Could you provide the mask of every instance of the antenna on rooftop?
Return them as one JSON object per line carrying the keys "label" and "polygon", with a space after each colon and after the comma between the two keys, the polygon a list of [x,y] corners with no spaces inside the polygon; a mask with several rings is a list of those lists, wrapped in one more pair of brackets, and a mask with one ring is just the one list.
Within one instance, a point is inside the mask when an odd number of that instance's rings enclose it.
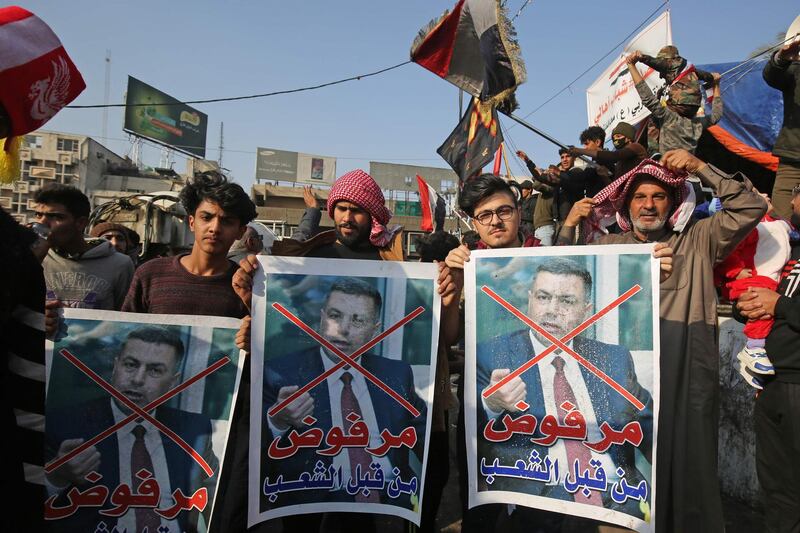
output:
{"label": "antenna on rooftop", "polygon": [[111,50],[107,48],[105,59],[105,76],[104,99],[104,104],[102,120],[102,138],[104,146],[108,144],[108,108],[110,96],[110,80],[111,58]]}
{"label": "antenna on rooftop", "polygon": [[219,152],[218,163],[220,168],[223,168],[223,161],[224,139],[224,122],[220,123],[219,146]]}

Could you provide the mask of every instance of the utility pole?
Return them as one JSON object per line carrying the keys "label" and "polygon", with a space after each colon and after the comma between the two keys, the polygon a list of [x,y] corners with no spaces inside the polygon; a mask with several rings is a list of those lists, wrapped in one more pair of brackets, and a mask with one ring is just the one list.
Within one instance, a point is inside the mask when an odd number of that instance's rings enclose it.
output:
{"label": "utility pole", "polygon": [[110,96],[110,80],[111,58],[111,53],[110,49],[107,49],[105,59],[105,76],[104,99],[104,104],[102,120],[102,137],[104,145],[108,145],[108,108]]}
{"label": "utility pole", "polygon": [[224,140],[224,122],[220,123],[219,146],[219,152],[218,163],[221,170],[223,167],[223,162]]}

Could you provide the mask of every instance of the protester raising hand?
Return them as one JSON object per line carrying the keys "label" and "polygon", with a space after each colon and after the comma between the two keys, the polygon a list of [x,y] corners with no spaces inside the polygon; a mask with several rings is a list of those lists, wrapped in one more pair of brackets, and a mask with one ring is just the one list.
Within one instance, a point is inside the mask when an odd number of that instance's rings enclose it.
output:
{"label": "protester raising hand", "polygon": [[669,150],[664,154],[659,162],[661,165],[674,172],[681,172],[696,173],[707,165],[707,164],[696,157],[686,150],[682,149]]}

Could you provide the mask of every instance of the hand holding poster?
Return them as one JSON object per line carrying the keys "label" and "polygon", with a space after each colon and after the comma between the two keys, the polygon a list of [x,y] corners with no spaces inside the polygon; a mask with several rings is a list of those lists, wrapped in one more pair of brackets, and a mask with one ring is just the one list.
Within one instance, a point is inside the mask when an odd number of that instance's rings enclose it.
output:
{"label": "hand holding poster", "polygon": [[655,485],[655,441],[658,406],[658,290],[658,262],[652,258],[652,246],[596,246],[475,251],[466,268],[466,412],[470,500],[470,507],[487,503],[510,503],[610,522],[641,531],[651,531]]}
{"label": "hand holding poster", "polygon": [[436,265],[358,260],[287,258],[261,256],[253,288],[253,316],[249,525],[276,517],[336,511],[392,514],[419,524],[438,338],[439,297],[434,288]]}
{"label": "hand holding poster", "polygon": [[243,360],[234,342],[240,320],[226,318],[101,312],[78,309],[64,309],[65,336],[47,343],[48,381],[45,472],[48,497],[45,507],[45,519],[51,522],[52,531],[115,531],[205,532],[209,524]]}

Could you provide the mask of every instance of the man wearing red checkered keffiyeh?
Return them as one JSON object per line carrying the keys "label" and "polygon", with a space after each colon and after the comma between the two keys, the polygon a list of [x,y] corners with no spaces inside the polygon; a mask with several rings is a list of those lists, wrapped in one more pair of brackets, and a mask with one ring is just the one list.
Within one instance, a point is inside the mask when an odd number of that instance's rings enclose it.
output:
{"label": "man wearing red checkered keffiyeh", "polygon": [[[689,220],[696,205],[694,190],[686,181],[687,175],[685,171],[674,172],[649,159],[645,159],[634,168],[607,186],[593,197],[593,209],[582,225],[585,243],[592,243],[607,232],[606,228],[616,222],[624,233],[636,229],[643,234],[661,230],[665,225],[676,232],[682,231]],[[662,185],[670,207],[665,213],[656,213],[653,221],[641,220],[642,213],[636,212],[636,220],[632,220],[630,210],[626,208],[626,200],[631,189],[644,180],[649,180]],[[652,215],[653,210],[658,211],[657,205],[649,210],[644,210],[645,218]]]}
{"label": "man wearing red checkered keffiyeh", "polygon": [[334,184],[329,194],[327,205],[327,211],[334,224],[334,229],[322,232],[307,240],[284,239],[275,243],[272,249],[272,255],[354,259],[393,260],[404,260],[400,226],[387,227],[393,214],[386,208],[384,196],[379,186],[371,176],[362,170],[353,170],[340,177]]}
{"label": "man wearing red checkered keffiyeh", "polygon": [[[668,269],[663,266],[660,290],[660,350],[659,354],[660,406],[656,466],[657,484],[654,521],[656,531],[724,531],[717,464],[719,413],[719,362],[717,296],[713,281],[713,270],[756,226],[768,207],[741,172],[730,176],[700,160],[684,149],[665,152],[659,164],[645,160],[637,167],[611,184],[594,198],[585,198],[574,205],[559,236],[559,243],[572,243],[576,226],[590,216],[596,227],[603,220],[616,220],[625,232],[600,236],[596,244],[622,244],[655,243],[656,255],[668,249],[671,259]],[[685,181],[687,172],[693,174],[721,200],[724,209],[705,219],[696,220],[686,216],[680,209],[690,201]],[[632,280],[612,278],[602,280],[620,289]],[[635,311],[622,309],[630,318]]]}
{"label": "man wearing red checkered keffiyeh", "polygon": [[[378,185],[371,176],[362,170],[356,169],[340,177],[334,184],[328,197],[327,208],[330,218],[334,220],[337,239],[341,244],[356,244],[368,238],[369,242],[376,247],[385,247],[401,227],[396,226],[391,229],[386,227],[393,214],[386,208],[384,195]],[[358,217],[358,210],[363,211],[369,218],[369,226],[365,227],[367,220]],[[359,208],[354,210],[353,206]]]}

